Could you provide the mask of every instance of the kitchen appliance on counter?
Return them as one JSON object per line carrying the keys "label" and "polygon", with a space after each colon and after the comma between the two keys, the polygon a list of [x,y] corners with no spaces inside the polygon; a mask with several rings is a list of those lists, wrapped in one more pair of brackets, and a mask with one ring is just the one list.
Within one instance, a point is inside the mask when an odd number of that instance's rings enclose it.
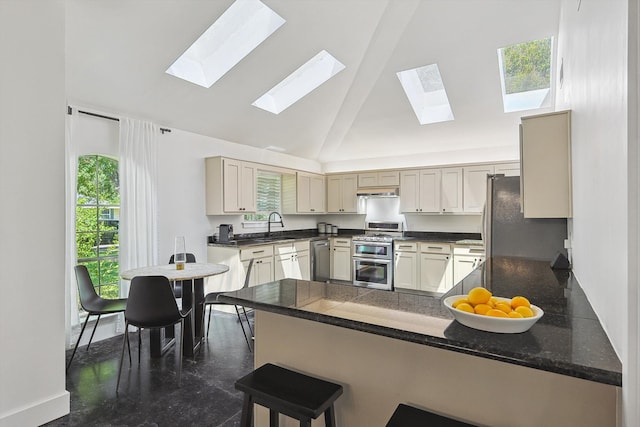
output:
{"label": "kitchen appliance on counter", "polygon": [[233,230],[233,224],[220,224],[219,229],[219,236],[218,241],[221,242],[229,242],[233,240],[234,239]]}
{"label": "kitchen appliance on counter", "polygon": [[393,291],[393,237],[402,237],[402,222],[390,222],[372,221],[365,223],[365,234],[352,237],[353,285]]}
{"label": "kitchen appliance on counter", "polygon": [[484,230],[483,237],[487,259],[498,256],[518,257],[541,261],[551,261],[558,252],[567,255],[564,242],[567,237],[567,218],[524,218],[521,208],[520,189],[520,176],[489,175],[487,179],[487,196],[484,214]]}

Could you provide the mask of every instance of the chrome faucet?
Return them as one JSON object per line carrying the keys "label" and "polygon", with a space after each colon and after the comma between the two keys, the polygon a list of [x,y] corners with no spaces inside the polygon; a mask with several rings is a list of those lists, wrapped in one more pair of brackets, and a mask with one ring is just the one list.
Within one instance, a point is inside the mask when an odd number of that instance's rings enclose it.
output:
{"label": "chrome faucet", "polygon": [[[268,217],[268,237],[272,236],[271,235],[271,224],[274,223],[279,223],[283,228],[284,226],[283,219],[281,214],[277,212],[273,211],[275,212],[271,212]],[[271,219],[274,214],[278,216],[281,219],[278,221],[272,221]]]}

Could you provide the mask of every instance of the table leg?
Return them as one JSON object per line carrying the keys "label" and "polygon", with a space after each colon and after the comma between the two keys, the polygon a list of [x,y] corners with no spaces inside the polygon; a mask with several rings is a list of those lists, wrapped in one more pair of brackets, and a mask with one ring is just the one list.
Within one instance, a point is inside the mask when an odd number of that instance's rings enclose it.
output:
{"label": "table leg", "polygon": [[202,341],[203,335],[203,328],[202,315],[204,307],[204,287],[203,280],[193,279],[191,282],[191,287],[185,286],[185,282],[183,282],[182,298],[183,304],[183,309],[192,309],[190,319],[185,322],[185,328],[183,354],[185,356],[192,357],[198,351]]}

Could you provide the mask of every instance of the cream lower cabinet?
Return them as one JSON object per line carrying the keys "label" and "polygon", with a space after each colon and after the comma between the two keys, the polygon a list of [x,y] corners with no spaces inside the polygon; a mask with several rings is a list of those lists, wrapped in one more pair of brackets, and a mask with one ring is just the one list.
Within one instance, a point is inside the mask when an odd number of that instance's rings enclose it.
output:
{"label": "cream lower cabinet", "polygon": [[274,251],[274,276],[275,280],[290,278],[305,280],[310,280],[310,262],[309,241],[297,242],[277,244],[273,245]]}
{"label": "cream lower cabinet", "polygon": [[330,247],[331,252],[330,261],[330,278],[335,280],[350,281],[352,280],[352,266],[351,243],[351,238],[331,238]]}
{"label": "cream lower cabinet", "polygon": [[484,247],[454,246],[453,251],[453,281],[454,285],[458,283],[462,280],[480,265],[485,259],[485,252]]}
{"label": "cream lower cabinet", "polygon": [[398,242],[394,244],[394,288],[413,289],[419,289],[418,273],[419,269],[418,262],[417,243],[402,243]]}
{"label": "cream lower cabinet", "polygon": [[450,244],[441,243],[419,242],[395,242],[394,247],[394,288],[403,289],[409,289],[441,293],[447,292],[453,285],[453,267]]}
{"label": "cream lower cabinet", "polygon": [[245,274],[250,260],[250,259],[254,259],[254,263],[250,277],[249,286],[255,286],[261,284],[270,282],[274,280],[274,250],[273,245],[259,245],[240,250],[240,258]]}

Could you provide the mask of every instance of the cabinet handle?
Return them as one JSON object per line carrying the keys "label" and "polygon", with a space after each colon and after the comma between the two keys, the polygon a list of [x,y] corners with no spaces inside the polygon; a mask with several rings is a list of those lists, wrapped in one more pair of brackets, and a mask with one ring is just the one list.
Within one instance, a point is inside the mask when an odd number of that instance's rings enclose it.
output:
{"label": "cabinet handle", "polygon": [[412,246],[410,245],[398,245],[398,248],[412,248]]}
{"label": "cabinet handle", "polygon": [[463,260],[460,260],[457,262],[464,263],[472,263],[473,265],[474,261]]}
{"label": "cabinet handle", "polygon": [[434,249],[443,250],[443,248],[442,247],[438,247],[428,246],[428,249]]}
{"label": "cabinet handle", "polygon": [[264,253],[264,250],[261,250],[257,251],[252,251],[253,255],[254,254]]}

